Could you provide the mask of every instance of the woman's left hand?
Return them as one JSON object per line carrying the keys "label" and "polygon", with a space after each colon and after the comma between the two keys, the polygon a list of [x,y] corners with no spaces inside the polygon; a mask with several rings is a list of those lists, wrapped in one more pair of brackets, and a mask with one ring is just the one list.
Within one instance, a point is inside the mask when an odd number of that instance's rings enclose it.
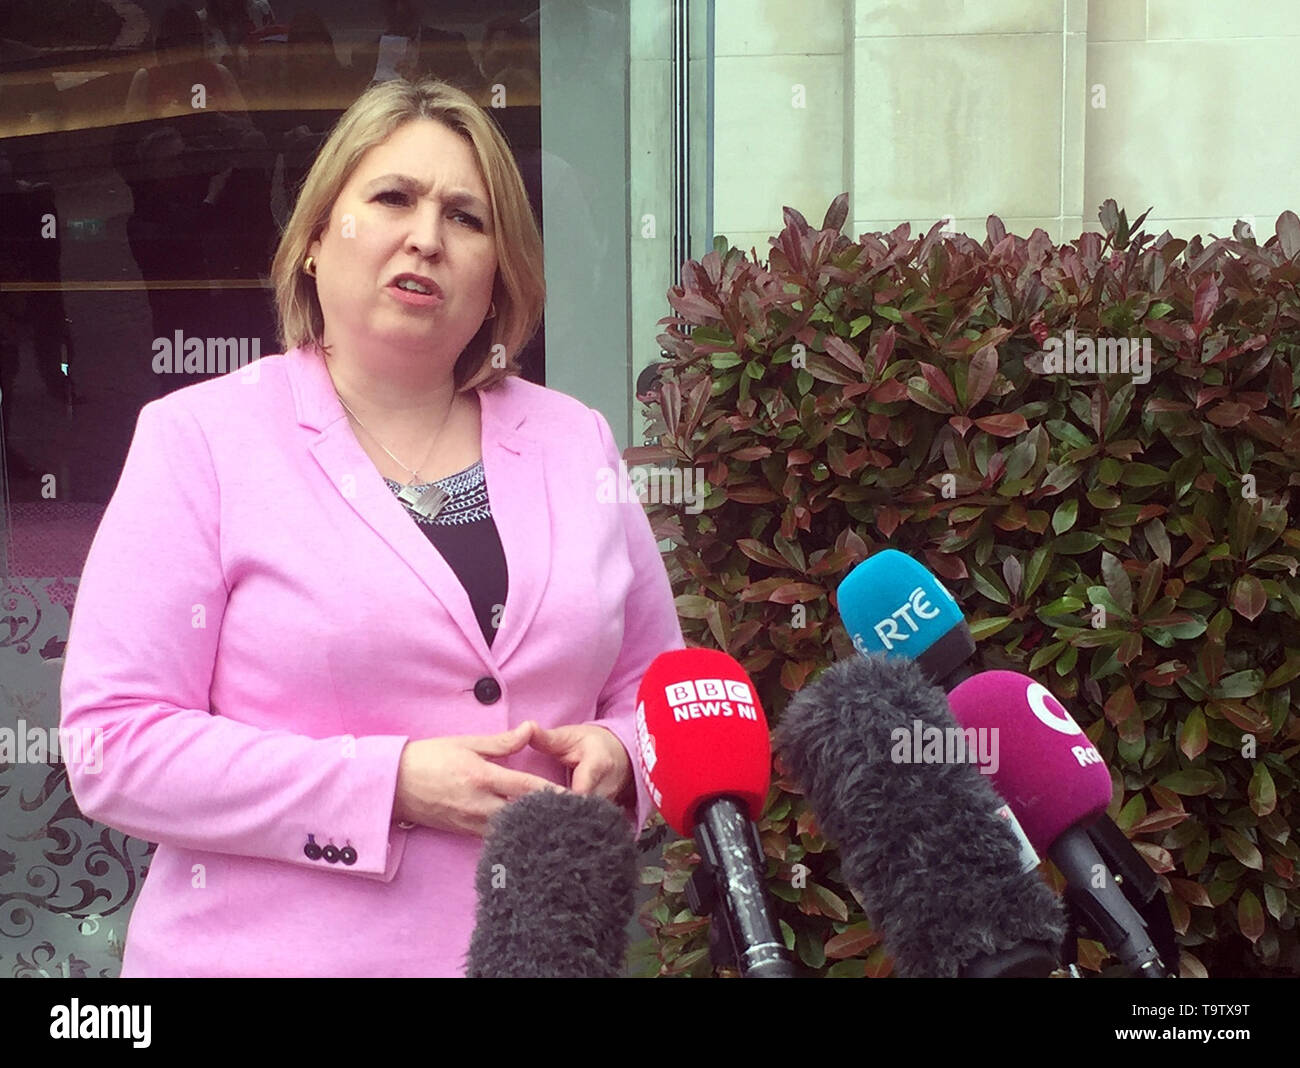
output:
{"label": "woman's left hand", "polygon": [[553,756],[571,770],[570,790],[574,793],[597,796],[621,803],[624,795],[632,784],[632,771],[630,759],[621,742],[611,731],[593,724],[576,724],[547,729],[535,725],[530,745]]}

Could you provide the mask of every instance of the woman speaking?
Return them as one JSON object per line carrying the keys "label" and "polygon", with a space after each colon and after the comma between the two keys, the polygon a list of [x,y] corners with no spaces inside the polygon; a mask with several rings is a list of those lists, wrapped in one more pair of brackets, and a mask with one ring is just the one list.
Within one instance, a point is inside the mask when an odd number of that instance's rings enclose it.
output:
{"label": "woman speaking", "polygon": [[621,460],[606,419],[573,398],[522,380],[514,359],[538,326],[544,295],[541,242],[519,173],[496,125],[468,96],[442,83],[389,81],[369,89],[342,115],[307,176],[271,267],[285,352],[159,398],[141,409],[124,468],[87,557],[74,610],[61,689],[63,728],[94,731],[103,741],[102,771],[69,764],[70,785],[84,814],[158,846],[128,927],[122,976],[461,976],[475,916],[474,873],[489,818],[510,800],[539,789],[567,788],[627,805],[630,835],[650,811],[634,762],[634,692],[651,659],[683,644],[664,565],[637,500],[597,493]]}

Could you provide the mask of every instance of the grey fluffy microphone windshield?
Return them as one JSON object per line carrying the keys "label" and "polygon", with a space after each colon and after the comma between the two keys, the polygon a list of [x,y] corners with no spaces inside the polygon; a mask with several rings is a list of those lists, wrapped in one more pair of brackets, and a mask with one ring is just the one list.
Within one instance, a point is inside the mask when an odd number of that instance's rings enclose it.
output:
{"label": "grey fluffy microphone windshield", "polygon": [[617,805],[597,797],[538,790],[509,803],[494,817],[476,873],[478,908],[465,971],[469,978],[611,978],[622,976],[627,944],[627,928],[634,912],[637,863],[630,823]]}
{"label": "grey fluffy microphone windshield", "polygon": [[995,813],[1003,802],[972,761],[981,751],[980,743],[959,729],[943,694],[913,662],[872,654],[835,664],[795,696],[785,710],[773,738],[777,752],[810,801],[826,837],[839,846],[843,878],[859,898],[894,959],[897,974],[906,977],[1046,976],[1053,969],[1065,931],[1062,906],[1037,873],[1023,871],[1016,837]]}

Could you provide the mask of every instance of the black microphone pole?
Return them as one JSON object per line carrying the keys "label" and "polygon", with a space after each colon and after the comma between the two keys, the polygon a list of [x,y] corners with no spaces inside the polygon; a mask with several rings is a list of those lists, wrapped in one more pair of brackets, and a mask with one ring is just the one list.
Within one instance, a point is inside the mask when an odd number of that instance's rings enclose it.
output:
{"label": "black microphone pole", "polygon": [[745,978],[795,978],[800,976],[789,956],[768,905],[767,891],[762,878],[766,865],[757,831],[742,804],[727,796],[701,804],[694,837],[700,851],[702,862],[686,888],[689,903],[697,915],[712,915],[715,927],[720,919],[725,929],[717,934]]}

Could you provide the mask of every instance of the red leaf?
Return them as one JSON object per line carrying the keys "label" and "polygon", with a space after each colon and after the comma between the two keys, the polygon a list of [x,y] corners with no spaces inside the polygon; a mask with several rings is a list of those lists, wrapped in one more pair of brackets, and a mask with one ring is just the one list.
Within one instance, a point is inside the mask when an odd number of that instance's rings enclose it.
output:
{"label": "red leaf", "polygon": [[758,485],[728,486],[726,493],[728,499],[749,504],[767,503],[778,499],[778,495],[768,487]]}
{"label": "red leaf", "polygon": [[971,359],[967,374],[967,411],[979,403],[987,394],[996,377],[998,366],[997,349],[992,345],[985,345]]}
{"label": "red leaf", "polygon": [[881,941],[881,935],[862,923],[851,927],[843,933],[833,936],[825,943],[824,951],[828,959],[843,959],[857,956]]}
{"label": "red leaf", "polygon": [[1149,332],[1156,336],[1172,342],[1182,343],[1193,340],[1195,336],[1190,326],[1184,323],[1169,323],[1162,320],[1153,320],[1149,319],[1144,321],[1143,325]]}
{"label": "red leaf", "polygon": [[825,347],[827,354],[849,369],[858,374],[865,373],[865,366],[860,356],[853,347],[842,339],[834,335],[827,335],[825,339]]}
{"label": "red leaf", "polygon": [[1204,886],[1197,882],[1182,878],[1170,877],[1169,881],[1174,894],[1191,905],[1202,907],[1214,907]]}
{"label": "red leaf", "polygon": [[667,296],[669,304],[687,319],[693,322],[700,323],[706,320],[715,320],[720,318],[720,309],[695,292],[687,292],[679,294],[670,291]]}
{"label": "red leaf", "polygon": [[901,519],[899,510],[890,505],[885,505],[878,509],[876,515],[876,524],[884,538],[888,539],[899,526]]}
{"label": "red leaf", "polygon": [[790,604],[801,603],[818,599],[825,596],[826,592],[823,587],[810,583],[790,582],[781,586],[772,592],[768,598],[772,602],[780,604]]}
{"label": "red leaf", "polygon": [[793,693],[801,689],[815,664],[811,662],[804,662],[786,661],[782,666],[780,674],[780,681],[783,688]]}
{"label": "red leaf", "polygon": [[1130,830],[1133,834],[1164,830],[1176,826],[1188,818],[1188,813],[1180,811],[1159,810],[1148,815],[1134,825]]}
{"label": "red leaf", "polygon": [[919,365],[923,376],[932,393],[944,401],[950,406],[955,408],[958,404],[955,389],[943,371],[931,364],[921,363]]}
{"label": "red leaf", "polygon": [[1238,578],[1231,589],[1229,603],[1238,614],[1253,622],[1265,609],[1267,602],[1267,596],[1260,580],[1253,575],[1247,574]]}
{"label": "red leaf", "polygon": [[875,348],[874,364],[877,377],[888,362],[894,350],[896,339],[896,331],[893,325],[883,332],[878,339]]}
{"label": "red leaf", "polygon": [[755,539],[746,538],[738,540],[736,546],[749,558],[761,564],[782,569],[788,569],[789,565],[779,554]]}
{"label": "red leaf", "polygon": [[1016,413],[1004,413],[977,418],[974,423],[978,428],[998,437],[1013,437],[1028,430],[1028,425],[1024,417]]}
{"label": "red leaf", "polygon": [[1196,334],[1200,335],[1208,324],[1218,303],[1219,297],[1219,288],[1213,275],[1207,275],[1197,286],[1193,301],[1193,328]]}
{"label": "red leaf", "polygon": [[1237,426],[1251,415],[1248,405],[1234,402],[1223,402],[1210,409],[1206,414],[1207,419],[1218,426],[1229,427]]}
{"label": "red leaf", "polygon": [[1290,259],[1294,259],[1300,252],[1300,221],[1295,212],[1288,210],[1282,213],[1276,221],[1275,228],[1283,254]]}
{"label": "red leaf", "polygon": [[889,379],[875,387],[871,392],[871,400],[881,403],[889,403],[900,400],[907,395],[907,387],[903,382],[897,379]]}
{"label": "red leaf", "polygon": [[1150,843],[1139,841],[1133,841],[1132,844],[1135,850],[1146,858],[1149,866],[1157,873],[1164,873],[1174,870],[1174,865],[1172,855],[1167,849]]}
{"label": "red leaf", "polygon": [[938,576],[954,581],[963,580],[969,578],[969,573],[962,559],[957,555],[942,553],[935,550],[926,549],[925,554],[926,560],[931,570]]}

